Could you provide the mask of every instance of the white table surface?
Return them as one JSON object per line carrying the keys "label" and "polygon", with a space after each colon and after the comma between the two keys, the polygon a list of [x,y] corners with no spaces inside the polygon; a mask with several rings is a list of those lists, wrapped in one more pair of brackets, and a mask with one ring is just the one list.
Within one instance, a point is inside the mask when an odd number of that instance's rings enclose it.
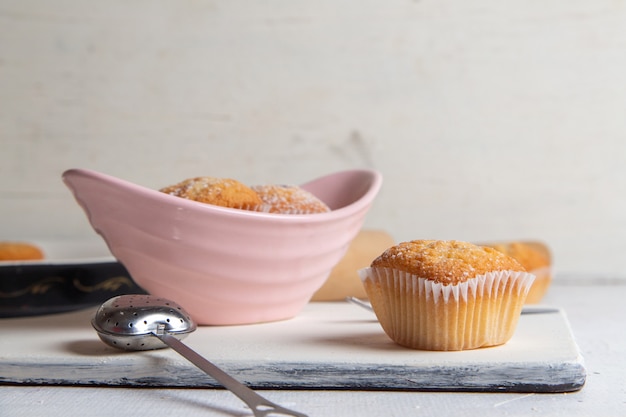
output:
{"label": "white table surface", "polygon": [[[442,416],[446,415],[471,416],[531,415],[536,416],[611,416],[626,415],[626,383],[624,377],[626,366],[626,337],[623,319],[626,315],[626,282],[622,280],[591,284],[580,279],[570,280],[558,278],[543,302],[565,309],[585,361],[588,375],[585,387],[577,392],[565,394],[438,393],[416,392],[316,391],[262,391],[263,395],[280,404],[314,416]],[[56,415],[71,416],[144,416],[167,415],[171,417],[182,416],[242,416],[251,415],[247,407],[228,391],[216,389],[161,389],[34,386],[0,386],[0,416],[27,416],[32,417]]]}

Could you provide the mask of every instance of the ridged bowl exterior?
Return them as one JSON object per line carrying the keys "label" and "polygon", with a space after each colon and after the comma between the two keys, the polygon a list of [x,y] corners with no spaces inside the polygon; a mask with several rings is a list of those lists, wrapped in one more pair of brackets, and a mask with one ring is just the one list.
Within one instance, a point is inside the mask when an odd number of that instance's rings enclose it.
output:
{"label": "ridged bowl exterior", "polygon": [[365,216],[380,188],[382,181],[381,174],[371,170],[350,170],[328,175],[302,185],[332,208],[331,212],[305,215],[286,215],[254,212],[220,207],[175,197],[97,172],[83,169],[70,169],[63,174],[63,179],[86,214],[93,228],[103,237],[112,253],[127,269],[135,282],[151,294],[171,299],[184,307],[199,325],[221,325],[248,324],[286,319],[295,316],[324,282],[362,226]]}

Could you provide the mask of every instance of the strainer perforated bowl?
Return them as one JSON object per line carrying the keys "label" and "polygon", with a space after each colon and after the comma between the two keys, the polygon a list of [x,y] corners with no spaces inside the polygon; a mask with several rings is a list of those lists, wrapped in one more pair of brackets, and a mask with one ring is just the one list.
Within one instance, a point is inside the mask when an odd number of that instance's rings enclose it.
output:
{"label": "strainer perforated bowl", "polygon": [[178,304],[170,300],[147,295],[127,295],[112,298],[101,305],[93,319],[92,324],[102,340],[107,344],[120,349],[131,350],[147,350],[165,348],[166,346],[160,339],[153,337],[153,333],[166,332],[178,339],[182,339],[195,330],[197,326],[186,311]]}

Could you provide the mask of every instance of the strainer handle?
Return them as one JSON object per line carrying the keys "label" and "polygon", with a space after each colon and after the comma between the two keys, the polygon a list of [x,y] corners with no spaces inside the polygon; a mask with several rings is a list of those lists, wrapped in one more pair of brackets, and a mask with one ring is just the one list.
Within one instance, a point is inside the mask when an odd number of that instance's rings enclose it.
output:
{"label": "strainer handle", "polygon": [[167,333],[151,333],[207,374],[212,377],[222,385],[242,400],[252,410],[255,417],[262,417],[274,415],[280,415],[298,417],[307,417],[307,415],[285,408],[270,401],[260,395],[250,388],[235,379],[223,371],[215,365],[200,355],[175,337]]}

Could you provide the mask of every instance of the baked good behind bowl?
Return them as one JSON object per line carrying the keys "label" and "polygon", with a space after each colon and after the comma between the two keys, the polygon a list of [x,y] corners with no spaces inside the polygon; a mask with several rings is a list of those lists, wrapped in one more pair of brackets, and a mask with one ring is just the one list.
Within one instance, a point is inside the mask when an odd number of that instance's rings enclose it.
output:
{"label": "baked good behind bowl", "polygon": [[311,301],[341,301],[346,299],[346,297],[367,298],[365,290],[357,271],[367,266],[383,251],[387,248],[396,243],[392,236],[383,230],[378,230],[362,229],[352,241],[342,259],[335,265],[326,281],[314,294]]}
{"label": "baked good behind bowl", "polygon": [[526,301],[527,304],[537,304],[542,300],[548,289],[552,280],[552,259],[550,250],[545,244],[535,241],[505,241],[507,242],[488,243],[480,244],[491,247],[514,258],[530,273],[535,274],[535,279],[529,291]]}
{"label": "baked good behind bowl", "polygon": [[15,261],[36,260],[40,260],[44,259],[44,253],[39,247],[34,244],[26,242],[2,241],[0,244],[0,261]]}
{"label": "baked good behind bowl", "polygon": [[459,241],[416,240],[404,242],[387,249],[367,267],[358,271],[372,306],[383,329],[390,338],[400,345],[414,349],[452,351],[499,345],[508,341],[513,334],[529,289],[534,279],[517,260],[494,249]]}

